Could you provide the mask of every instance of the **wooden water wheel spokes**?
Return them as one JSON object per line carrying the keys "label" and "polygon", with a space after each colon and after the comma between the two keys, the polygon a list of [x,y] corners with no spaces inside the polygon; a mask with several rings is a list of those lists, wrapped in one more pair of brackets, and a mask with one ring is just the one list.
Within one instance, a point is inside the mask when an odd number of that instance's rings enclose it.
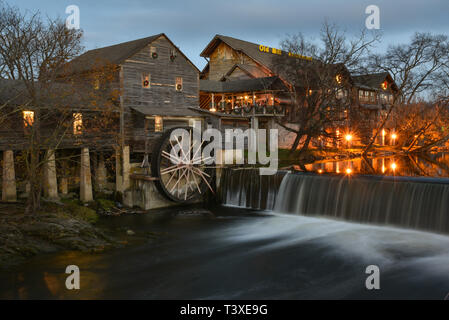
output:
{"label": "wooden water wheel spokes", "polygon": [[[213,176],[215,171],[214,168],[205,164],[211,157],[204,159],[202,154],[203,142],[197,141],[192,138],[193,132],[193,128],[173,128],[164,133],[157,148],[152,155],[152,175],[158,178],[156,185],[160,192],[172,201],[181,202],[191,202],[196,200],[203,196],[208,189],[213,192],[212,183]],[[179,136],[176,130],[183,129],[184,134]]]}

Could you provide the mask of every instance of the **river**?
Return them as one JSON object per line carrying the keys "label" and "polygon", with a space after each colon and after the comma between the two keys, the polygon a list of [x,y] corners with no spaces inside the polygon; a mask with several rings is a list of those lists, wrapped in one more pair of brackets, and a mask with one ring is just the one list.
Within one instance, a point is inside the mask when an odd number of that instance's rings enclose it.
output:
{"label": "river", "polygon": [[[111,228],[122,227],[133,229],[138,236],[150,232],[157,235],[140,244],[99,254],[88,254],[68,252],[37,257],[13,271],[0,272],[0,298],[43,299],[292,299],[379,299],[383,298],[402,299],[443,299],[449,294],[449,236],[404,229],[353,223],[331,219],[244,209],[226,206],[218,206],[213,208],[185,207],[158,210],[149,214],[104,218],[101,223]],[[78,265],[81,273],[81,290],[70,291],[65,288],[65,267],[70,264]],[[365,272],[367,265],[377,265],[380,269],[380,290],[366,290],[365,281],[368,276]]]}

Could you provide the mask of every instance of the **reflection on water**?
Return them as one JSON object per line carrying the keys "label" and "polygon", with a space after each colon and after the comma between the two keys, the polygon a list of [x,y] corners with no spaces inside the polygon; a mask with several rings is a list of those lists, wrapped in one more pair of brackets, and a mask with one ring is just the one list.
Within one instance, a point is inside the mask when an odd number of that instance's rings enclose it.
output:
{"label": "reflection on water", "polygon": [[[0,277],[1,281],[0,290],[0,298],[15,299],[27,299],[46,298],[50,297],[54,299],[93,299],[101,295],[105,288],[105,284],[107,280],[103,275],[103,271],[108,269],[108,265],[104,259],[99,255],[69,251],[54,255],[45,255],[37,259],[22,267],[20,272],[6,272],[4,277]],[[71,264],[76,264],[82,271],[80,278],[80,283],[83,288],[82,295],[79,291],[73,290],[68,290],[65,285],[66,278],[70,275],[65,274],[65,268]],[[46,268],[41,268],[44,262]]]}
{"label": "reflection on water", "polygon": [[[171,208],[167,219],[156,221],[151,217],[156,214],[112,218],[110,222],[125,225],[139,233],[156,230],[166,232],[166,236],[158,241],[96,255],[85,253],[67,253],[38,257],[27,264],[8,272],[0,272],[0,298],[15,298],[90,299],[95,298],[118,299],[291,299],[384,298],[424,298],[443,299],[449,293],[449,237],[416,231],[356,224],[320,218],[270,213],[261,213],[234,208],[218,207],[203,215],[187,215],[177,214],[181,209]],[[79,265],[81,273],[81,291],[70,291],[65,288],[65,269],[68,264]],[[373,264],[379,266],[381,273],[381,290],[365,290],[366,266]]]}
{"label": "reflection on water", "polygon": [[449,153],[440,153],[438,154],[428,154],[374,158],[359,158],[342,161],[317,162],[312,164],[304,165],[307,171],[315,172],[321,174],[329,173],[344,174],[352,174],[356,173],[365,174],[385,175],[408,176],[448,177],[449,177]]}

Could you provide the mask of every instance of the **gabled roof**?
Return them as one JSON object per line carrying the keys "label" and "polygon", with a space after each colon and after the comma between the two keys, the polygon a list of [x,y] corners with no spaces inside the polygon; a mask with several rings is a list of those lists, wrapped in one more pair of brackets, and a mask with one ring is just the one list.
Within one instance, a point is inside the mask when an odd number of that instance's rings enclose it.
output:
{"label": "gabled roof", "polygon": [[26,103],[30,100],[24,82],[19,80],[0,79],[0,104],[7,104],[18,105]]}
{"label": "gabled roof", "polygon": [[[163,36],[175,47],[176,47],[173,43],[163,32],[159,34],[144,38],[118,44],[101,48],[90,50],[79,56],[68,63],[64,72],[71,74],[93,70],[108,64],[119,65],[132,56],[159,38]],[[195,69],[199,71],[197,67],[178,49],[178,50]]]}
{"label": "gabled roof", "polygon": [[222,93],[245,92],[252,91],[275,90],[281,90],[285,89],[282,81],[278,77],[274,76],[272,77],[267,77],[250,79],[229,81],[220,81],[204,80],[200,80],[200,91],[205,92]]}
{"label": "gabled roof", "polygon": [[353,75],[352,78],[356,86],[363,88],[378,90],[380,89],[381,83],[385,81],[386,80],[392,83],[395,90],[397,90],[397,87],[394,81],[391,76],[388,72],[380,72],[382,73],[378,73],[359,75]]}
{"label": "gabled roof", "polygon": [[263,66],[271,70],[273,63],[273,59],[279,56],[270,52],[263,52],[259,50],[260,45],[250,42],[234,38],[227,36],[220,35],[216,35],[202,52],[200,56],[204,57],[208,57],[222,41],[236,51],[242,52]]}
{"label": "gabled roof", "polygon": [[261,72],[266,77],[270,75],[265,72],[261,71],[261,69],[255,66],[247,64],[236,64],[224,75],[223,79],[228,77],[233,73],[235,69],[239,68],[240,69],[251,78],[256,78],[260,77]]}

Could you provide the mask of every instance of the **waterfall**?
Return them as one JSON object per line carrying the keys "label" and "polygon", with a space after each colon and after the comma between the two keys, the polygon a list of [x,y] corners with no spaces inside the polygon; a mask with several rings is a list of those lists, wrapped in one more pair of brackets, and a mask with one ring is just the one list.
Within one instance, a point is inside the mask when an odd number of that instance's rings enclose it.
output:
{"label": "waterfall", "polygon": [[297,214],[312,216],[325,216],[349,221],[401,227],[445,233],[449,233],[449,179],[442,179],[399,177],[322,175],[302,173],[290,173],[280,172],[273,176],[257,176],[257,172],[249,170],[242,170],[238,173],[227,169],[222,187],[222,202],[226,204],[257,209],[266,209],[281,213]]}
{"label": "waterfall", "polygon": [[235,206],[263,210],[273,210],[277,194],[286,171],[278,171],[278,173],[274,175],[260,175],[259,170],[257,169],[223,169],[220,186],[220,196],[221,203],[231,206]]}

